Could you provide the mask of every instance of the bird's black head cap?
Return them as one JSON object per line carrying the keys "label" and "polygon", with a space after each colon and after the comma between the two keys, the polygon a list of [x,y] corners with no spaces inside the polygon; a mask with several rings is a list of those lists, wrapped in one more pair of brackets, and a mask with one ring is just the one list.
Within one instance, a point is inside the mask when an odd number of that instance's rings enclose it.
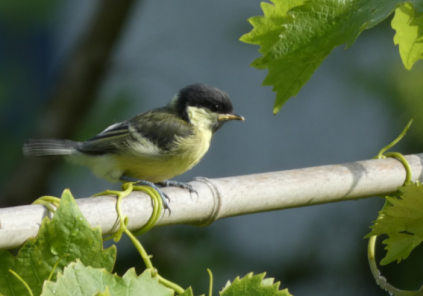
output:
{"label": "bird's black head cap", "polygon": [[186,121],[189,122],[189,117],[187,112],[187,108],[191,106],[201,108],[206,108],[216,113],[221,114],[233,114],[233,107],[229,97],[226,93],[218,89],[218,88],[202,84],[192,84],[194,85],[189,85],[181,89],[178,95],[177,104],[176,106],[179,116]]}

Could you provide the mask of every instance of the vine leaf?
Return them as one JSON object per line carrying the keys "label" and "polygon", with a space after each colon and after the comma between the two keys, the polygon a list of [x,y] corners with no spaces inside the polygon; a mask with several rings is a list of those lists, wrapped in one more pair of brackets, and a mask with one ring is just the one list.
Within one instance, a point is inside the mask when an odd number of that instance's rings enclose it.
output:
{"label": "vine leaf", "polygon": [[411,3],[406,3],[395,10],[395,15],[392,21],[392,28],[396,30],[394,41],[395,45],[399,45],[399,51],[404,65],[406,69],[411,70],[412,67],[418,60],[423,59],[423,15],[417,16],[414,8]]}
{"label": "vine leaf", "polygon": [[178,296],[194,296],[194,294],[191,287],[190,287],[187,289],[181,294]]}
{"label": "vine leaf", "polygon": [[92,228],[82,215],[76,203],[69,190],[65,190],[62,195],[61,201],[52,221],[45,217],[36,238],[30,238],[19,251],[16,257],[6,250],[0,250],[0,293],[5,296],[24,295],[29,294],[23,284],[8,271],[11,269],[15,272],[28,284],[34,295],[40,295],[44,281],[48,279],[53,270],[53,281],[57,272],[62,271],[64,266],[78,258],[82,262],[87,265],[100,268],[104,268],[109,271],[112,271],[116,258],[116,247],[114,246],[103,250],[102,235],[99,227]]}
{"label": "vine leaf", "polygon": [[423,187],[421,183],[417,181],[416,183],[400,187],[399,186],[400,196],[398,197],[387,196],[386,199],[388,203],[379,213],[378,218],[371,227],[372,231],[366,235],[366,238],[376,235],[387,234],[389,237],[382,242],[386,245],[387,254],[381,261],[381,265],[385,265],[394,261],[400,262],[402,259],[406,259],[414,248],[418,246],[423,240]]}
{"label": "vine leaf", "polygon": [[258,69],[268,69],[268,73],[262,85],[271,85],[276,93],[276,98],[273,110],[274,114],[278,113],[281,108],[288,99],[297,95],[299,91],[311,77],[315,71],[335,47],[344,44],[348,47],[352,45],[363,30],[371,28],[385,19],[398,7],[407,2],[414,5],[417,14],[423,11],[423,6],[419,0],[406,1],[402,0],[317,0],[313,1],[293,0],[271,0],[274,4],[264,3],[261,6],[265,16],[250,17],[249,21],[254,27],[252,31],[242,36],[240,40],[244,42],[261,46],[259,51],[263,56],[253,61],[252,66]]}
{"label": "vine leaf", "polygon": [[292,296],[287,289],[279,290],[279,282],[275,283],[273,278],[268,278],[264,279],[265,273],[254,275],[250,273],[241,279],[238,277],[231,283],[228,281],[226,285],[220,293],[221,296],[229,296],[246,295],[269,296]]}
{"label": "vine leaf", "polygon": [[109,291],[109,289],[107,285],[104,292],[99,292],[94,296],[112,296]]}
{"label": "vine leaf", "polygon": [[108,295],[112,296],[123,295],[132,296],[139,295],[164,296],[174,296],[174,291],[164,286],[158,282],[158,277],[151,277],[151,271],[147,269],[138,277],[133,267],[125,273],[122,278],[103,269],[94,268],[85,266],[78,260],[76,263],[72,262],[69,266],[65,267],[63,274],[58,274],[56,282],[46,281],[43,288],[43,292],[41,296],[77,296]]}

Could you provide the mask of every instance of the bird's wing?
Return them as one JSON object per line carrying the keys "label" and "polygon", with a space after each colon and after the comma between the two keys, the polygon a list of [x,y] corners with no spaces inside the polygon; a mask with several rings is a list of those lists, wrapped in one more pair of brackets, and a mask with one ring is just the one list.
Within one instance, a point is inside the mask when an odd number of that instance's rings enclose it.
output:
{"label": "bird's wing", "polygon": [[110,126],[100,133],[94,137],[80,144],[76,149],[81,152],[88,154],[95,155],[101,155],[111,153],[116,153],[121,146],[125,145],[130,137],[128,122],[126,120],[125,122],[117,123]]}
{"label": "bird's wing", "polygon": [[117,153],[134,142],[142,145],[146,143],[155,145],[159,149],[163,151],[171,149],[177,137],[185,137],[193,134],[192,126],[188,123],[181,119],[177,115],[168,112],[164,109],[158,109],[141,114],[127,121],[112,125],[99,134],[80,145],[76,149],[81,152],[94,155],[101,155],[111,153]]}
{"label": "bird's wing", "polygon": [[166,108],[162,108],[139,115],[129,120],[129,123],[136,133],[147,139],[155,145],[161,150],[170,150],[178,137],[186,137],[193,134],[193,126],[173,113],[166,111]]}

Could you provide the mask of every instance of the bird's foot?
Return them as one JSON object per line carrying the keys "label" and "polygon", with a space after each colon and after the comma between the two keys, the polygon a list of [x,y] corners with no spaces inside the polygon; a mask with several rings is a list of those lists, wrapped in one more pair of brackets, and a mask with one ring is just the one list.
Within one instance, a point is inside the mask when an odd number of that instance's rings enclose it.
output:
{"label": "bird's foot", "polygon": [[128,182],[136,182],[136,185],[141,185],[148,186],[152,188],[157,191],[161,198],[163,202],[163,205],[165,209],[169,210],[169,213],[171,213],[171,211],[169,205],[170,200],[168,196],[163,192],[160,189],[157,185],[151,182],[143,180],[140,180],[133,178],[125,176],[121,176],[121,181]]}
{"label": "bird's foot", "polygon": [[164,208],[170,211],[170,209],[169,205],[170,199],[168,196],[168,195],[161,191],[159,187],[155,184],[151,182],[142,180],[138,180],[136,184],[137,185],[141,185],[148,186],[152,188],[158,192],[163,202],[163,204]]}
{"label": "bird's foot", "polygon": [[182,182],[170,180],[164,180],[164,181],[157,183],[159,185],[163,187],[176,187],[184,189],[189,191],[191,193],[189,194],[195,193],[198,197],[198,193],[190,184]]}

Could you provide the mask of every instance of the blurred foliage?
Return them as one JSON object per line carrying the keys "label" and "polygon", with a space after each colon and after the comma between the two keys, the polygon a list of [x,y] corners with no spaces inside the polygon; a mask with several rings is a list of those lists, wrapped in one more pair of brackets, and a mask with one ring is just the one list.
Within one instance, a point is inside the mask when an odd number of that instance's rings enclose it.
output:
{"label": "blurred foliage", "polygon": [[[57,1],[48,0],[24,1],[5,0],[0,2],[0,63],[3,67],[0,67],[0,126],[3,130],[0,134],[0,141],[2,145],[0,156],[0,162],[3,168],[0,172],[0,187],[4,187],[11,173],[22,159],[22,145],[24,140],[29,138],[34,129],[36,121],[44,106],[50,97],[56,81],[59,69],[53,69],[54,49],[53,42],[54,36],[52,19],[57,7]],[[86,122],[76,135],[75,139],[89,139],[117,120],[122,120],[124,115],[129,109],[131,100],[126,92],[120,92],[115,97],[97,102]],[[79,171],[70,169],[65,171],[71,174]]]}
{"label": "blurred foliage", "polygon": [[52,85],[51,69],[52,55],[50,21],[57,3],[51,0],[23,1],[5,0],[0,2],[0,63],[3,67],[0,67],[0,126],[2,131],[0,135],[1,148],[0,158],[3,168],[0,172],[0,186],[2,186],[13,169],[22,157],[21,149],[22,141],[30,132],[33,125],[29,123],[35,120],[42,107],[42,103],[46,101]]}
{"label": "blurred foliage", "polygon": [[375,94],[382,100],[388,104],[386,104],[392,111],[392,119],[403,125],[414,117],[413,123],[406,136],[402,141],[405,143],[403,153],[419,153],[423,151],[423,117],[423,88],[423,63],[420,62],[415,65],[412,70],[406,70],[402,64],[398,63],[388,64],[386,71],[382,71],[378,68],[368,72],[363,72],[358,68],[353,75],[358,85]]}
{"label": "blurred foliage", "polygon": [[411,118],[415,119],[412,126],[409,131],[409,136],[403,139],[408,140],[408,145],[413,146],[414,152],[419,152],[423,151],[423,103],[423,63],[417,63],[411,71],[395,68],[392,70],[393,102],[397,108],[397,112],[395,112],[401,121],[405,122]]}
{"label": "blurred foliage", "polygon": [[58,1],[50,0],[21,0],[17,1],[13,0],[2,0],[0,3],[0,19],[10,25],[14,25],[18,26],[23,29],[28,28],[28,26],[39,25],[45,24],[49,19]]}

